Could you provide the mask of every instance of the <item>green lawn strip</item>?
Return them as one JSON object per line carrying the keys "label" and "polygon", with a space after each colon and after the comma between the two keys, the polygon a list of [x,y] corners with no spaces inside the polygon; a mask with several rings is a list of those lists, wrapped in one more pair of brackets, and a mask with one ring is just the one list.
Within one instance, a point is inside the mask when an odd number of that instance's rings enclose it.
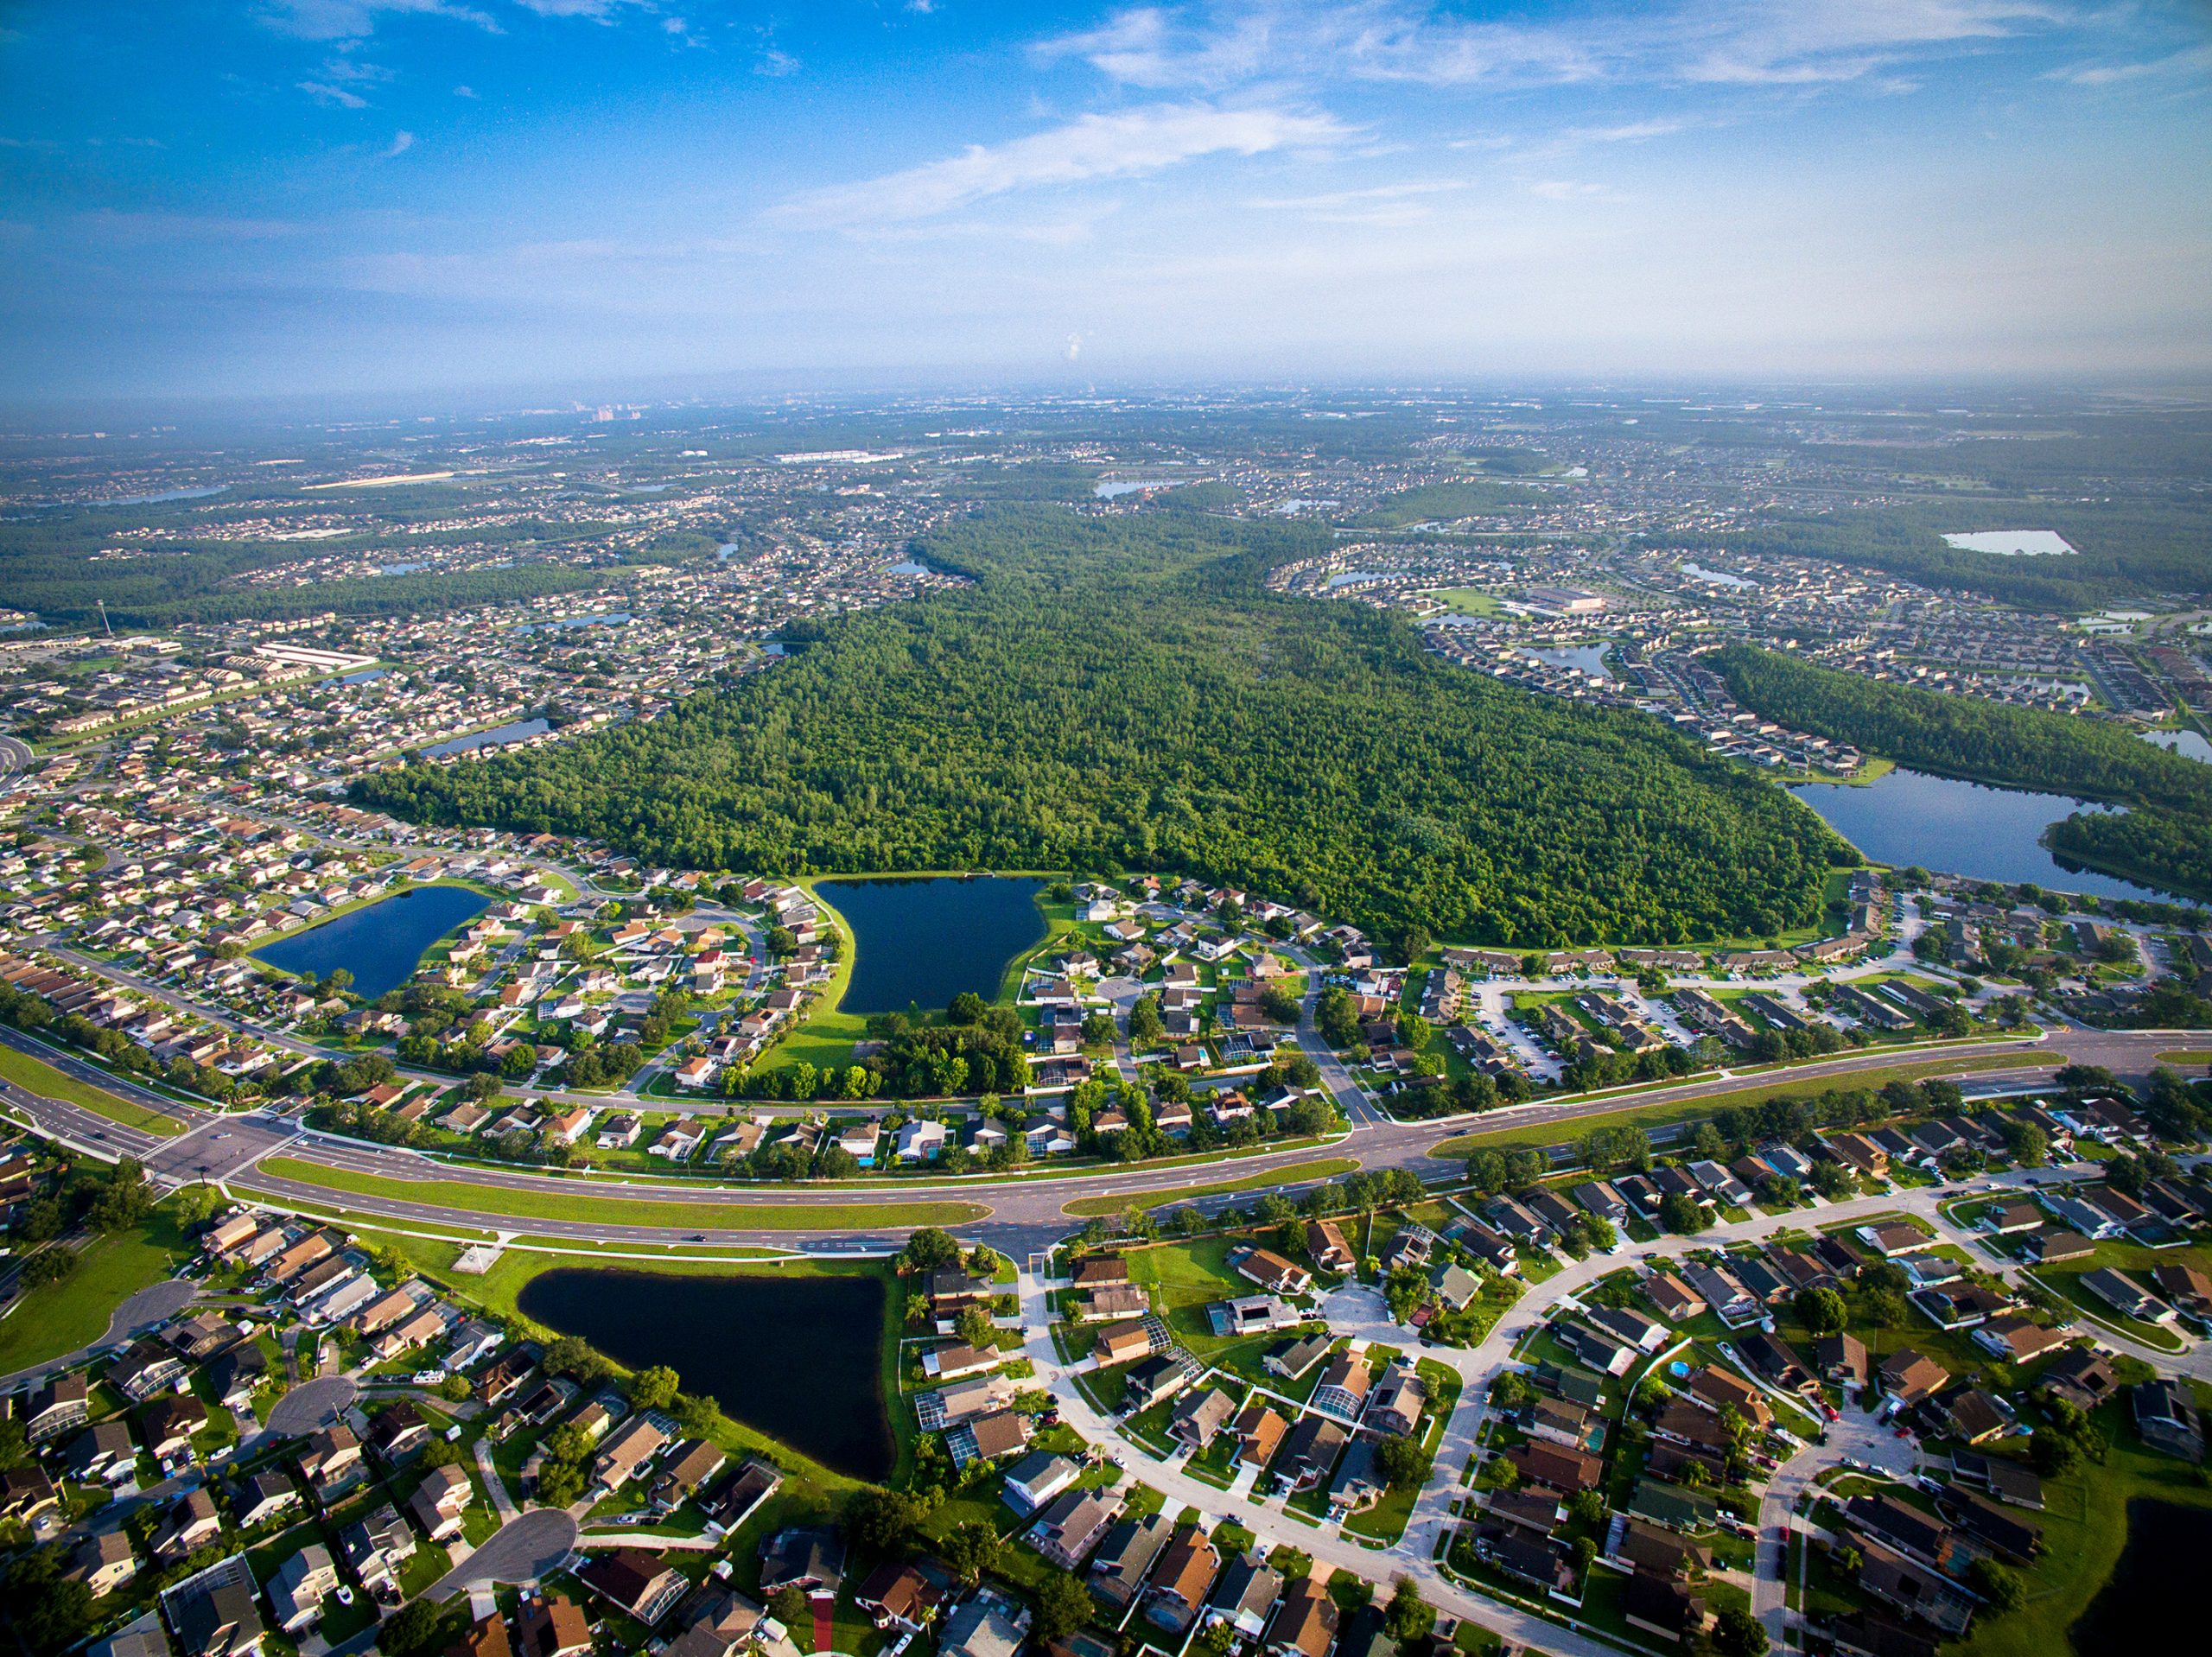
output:
{"label": "green lawn strip", "polygon": [[892,1203],[715,1205],[540,1193],[455,1180],[402,1180],[327,1167],[289,1158],[271,1157],[257,1165],[270,1176],[338,1191],[396,1201],[438,1204],[467,1211],[529,1219],[594,1222],[609,1225],[698,1228],[703,1229],[812,1229],[963,1224],[985,1217],[990,1210],[978,1203],[918,1202]]}
{"label": "green lawn strip", "polygon": [[2173,1065],[2212,1065],[2212,1051],[2192,1049],[2160,1051],[2155,1056],[2158,1063]]}
{"label": "green lawn strip", "polygon": [[866,1036],[867,1015],[842,1012],[841,1004],[849,988],[857,954],[855,935],[841,913],[823,897],[812,879],[798,882],[808,891],[842,943],[830,980],[822,987],[812,1011],[799,1026],[763,1054],[754,1068],[792,1066],[804,1060],[819,1070],[849,1066],[854,1044]]}
{"label": "green lawn strip", "polygon": [[1074,1199],[1063,1206],[1063,1213],[1077,1216],[1112,1216],[1132,1207],[1147,1210],[1202,1197],[1270,1188],[1293,1183],[1330,1178],[1356,1171],[1361,1165],[1357,1158],[1328,1158],[1295,1163],[1240,1178],[1166,1190]]}
{"label": "green lawn strip", "polygon": [[79,1080],[36,1058],[9,1047],[0,1047],[0,1076],[30,1092],[76,1105],[124,1125],[162,1137],[172,1137],[186,1132],[185,1125],[146,1106],[137,1104]]}
{"label": "green lawn strip", "polygon": [[2021,1068],[2022,1059],[2013,1056],[1993,1055],[1977,1058],[1925,1060],[1790,1080],[1783,1073],[1769,1082],[1750,1082],[1738,1089],[1688,1098],[1675,1096],[1605,1114],[1471,1132],[1449,1138],[1431,1149],[1430,1157],[1462,1159],[1476,1149],[1540,1148],[1604,1127],[1637,1127],[1648,1129],[1709,1117],[1723,1108],[1779,1097],[1809,1097],[1831,1089],[1878,1089],[1891,1082],[1964,1075],[1977,1071]]}
{"label": "green lawn strip", "polygon": [[[593,1168],[564,1170],[475,1154],[469,1142],[450,1135],[429,1153],[453,1167],[505,1172],[525,1171],[546,1179],[587,1185],[645,1180],[668,1187],[687,1189],[804,1190],[828,1192],[879,1190],[891,1182],[976,1186],[1024,1184],[1117,1172],[1151,1172],[1237,1162],[1341,1142],[1347,1135],[1340,1129],[1325,1134],[1293,1137],[1131,1164],[1079,1157],[1002,1171],[951,1175],[935,1166],[894,1167],[843,1180],[755,1181],[734,1175],[717,1178],[704,1171],[672,1172],[667,1161],[640,1152],[591,1152],[606,1159]],[[644,1112],[646,1133],[684,1116],[727,1112],[742,1101],[721,1101],[690,1095],[690,1111]],[[824,1102],[823,1110],[833,1117],[840,1114],[836,1103]],[[965,1098],[940,1101],[964,1105]]]}
{"label": "green lawn strip", "polygon": [[143,1228],[98,1237],[79,1249],[77,1267],[65,1280],[28,1290],[0,1322],[0,1374],[8,1374],[41,1364],[87,1346],[105,1335],[111,1314],[126,1297],[169,1276],[184,1242],[171,1207],[157,1207]]}

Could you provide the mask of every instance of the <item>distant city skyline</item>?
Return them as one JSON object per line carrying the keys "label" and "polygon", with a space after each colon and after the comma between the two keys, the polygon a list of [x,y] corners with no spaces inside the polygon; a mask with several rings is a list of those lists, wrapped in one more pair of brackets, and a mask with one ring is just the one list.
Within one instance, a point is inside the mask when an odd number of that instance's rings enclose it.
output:
{"label": "distant city skyline", "polygon": [[1041,385],[1218,378],[1797,378],[2161,380],[2212,371],[2212,12],[2184,0],[1715,0],[1701,4],[1425,5],[1401,0],[1134,6],[835,0],[788,8],[664,0],[188,0],[94,9],[26,0],[0,19],[1,400],[355,395],[728,375],[793,386],[866,378]]}

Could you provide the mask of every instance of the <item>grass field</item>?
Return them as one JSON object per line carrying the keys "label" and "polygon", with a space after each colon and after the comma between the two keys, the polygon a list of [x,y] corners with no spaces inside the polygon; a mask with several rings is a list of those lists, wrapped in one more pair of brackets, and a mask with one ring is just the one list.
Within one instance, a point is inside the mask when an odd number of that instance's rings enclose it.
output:
{"label": "grass field", "polygon": [[1980,1058],[1955,1059],[1933,1058],[1793,1080],[1783,1071],[1767,1082],[1748,1082],[1738,1089],[1685,1097],[1661,1089],[1643,1103],[1630,1097],[1619,1110],[1548,1123],[1541,1121],[1477,1130],[1446,1140],[1429,1151],[1433,1158],[1464,1158],[1476,1149],[1540,1148],[1575,1138],[1599,1127],[1637,1127],[1646,1130],[1709,1117],[1724,1108],[1752,1104],[1773,1097],[1808,1097],[1833,1089],[1878,1089],[1891,1082],[1962,1076],[1979,1071],[2021,1068],[2021,1056],[1993,1055]]}
{"label": "grass field", "polygon": [[327,1190],[395,1201],[429,1203],[472,1212],[525,1219],[580,1221],[611,1225],[713,1229],[823,1229],[963,1224],[986,1216],[990,1211],[982,1204],[945,1202],[868,1204],[849,1203],[721,1205],[550,1194],[452,1180],[400,1180],[330,1168],[288,1158],[269,1158],[258,1165],[270,1175]]}
{"label": "grass field", "polygon": [[1494,595],[1480,588],[1458,587],[1434,590],[1431,595],[1445,605],[1452,614],[1471,616],[1497,616],[1504,613],[1502,604]]}
{"label": "grass field", "polygon": [[76,1105],[118,1122],[163,1138],[184,1133],[183,1123],[70,1076],[40,1060],[10,1048],[0,1047],[0,1076],[27,1090]]}
{"label": "grass field", "polygon": [[1147,1210],[1201,1197],[1272,1188],[1290,1183],[1329,1178],[1356,1171],[1361,1165],[1357,1159],[1339,1157],[1295,1163],[1244,1178],[1161,1191],[1080,1198],[1065,1204],[1062,1212],[1077,1216],[1113,1216],[1132,1207]]}
{"label": "grass field", "polygon": [[77,1268],[64,1281],[28,1291],[0,1322],[0,1374],[12,1374],[79,1349],[103,1336],[114,1310],[130,1295],[168,1277],[184,1243],[171,1209],[163,1205],[140,1230],[99,1237],[82,1248]]}
{"label": "grass field", "polygon": [[2212,1051],[2202,1050],[2176,1050],[2159,1052],[2156,1055],[2157,1062],[2165,1064],[2182,1066],[2202,1066],[2212,1065]]}

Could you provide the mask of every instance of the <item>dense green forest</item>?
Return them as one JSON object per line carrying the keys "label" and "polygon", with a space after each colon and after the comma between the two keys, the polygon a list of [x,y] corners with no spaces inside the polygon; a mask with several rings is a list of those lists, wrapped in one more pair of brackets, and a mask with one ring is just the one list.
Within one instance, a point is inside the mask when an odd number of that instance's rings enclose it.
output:
{"label": "dense green forest", "polygon": [[2053,828],[2050,847],[2075,860],[2193,896],[2212,895],[2212,767],[2143,742],[2126,727],[1876,681],[1740,644],[1719,651],[1714,663],[1741,703],[1764,717],[1934,773],[2060,792],[2131,807],[2125,815],[2077,814]]}
{"label": "dense green forest", "polygon": [[1087,519],[1050,509],[1004,507],[946,529],[917,551],[976,585],[826,624],[777,670],[686,702],[660,719],[563,746],[455,767],[415,765],[365,778],[354,797],[422,820],[579,834],[671,864],[787,873],[965,867],[1160,868],[1252,887],[1397,937],[1416,925],[1443,936],[1519,944],[1762,936],[1819,917],[1825,869],[1847,849],[1779,791],[1648,719],[1536,696],[1436,661],[1405,623],[1363,607],[1274,596],[1261,582],[1269,564],[1319,550],[1325,530],[1231,524],[1178,511]]}

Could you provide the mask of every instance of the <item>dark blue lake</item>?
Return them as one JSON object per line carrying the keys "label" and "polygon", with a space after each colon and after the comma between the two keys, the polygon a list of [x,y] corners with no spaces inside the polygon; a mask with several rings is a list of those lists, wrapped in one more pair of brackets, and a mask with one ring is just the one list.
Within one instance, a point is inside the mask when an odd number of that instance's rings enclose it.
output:
{"label": "dark blue lake", "polygon": [[684,1391],[712,1396],[728,1416],[849,1476],[880,1482],[893,1469],[897,1453],[887,1417],[881,1369],[885,1282],[874,1274],[779,1276],[766,1273],[711,1276],[594,1268],[559,1268],[530,1279],[518,1297],[518,1308],[528,1317],[584,1342],[632,1370],[664,1364],[675,1369]]}
{"label": "dark blue lake", "polygon": [[2063,795],[1999,788],[1920,773],[1900,766],[1868,785],[1807,784],[1789,790],[1873,860],[1993,881],[2037,884],[2055,889],[2118,898],[2168,899],[2169,894],[2092,871],[2069,871],[2039,841],[2044,828],[2078,810],[2101,810],[2108,808]]}
{"label": "dark blue lake", "polygon": [[253,952],[255,957],[286,972],[323,977],[341,968],[353,974],[353,992],[371,1001],[410,981],[424,953],[442,936],[486,911],[491,899],[463,886],[434,886],[410,889]]}
{"label": "dark blue lake", "polygon": [[2198,1638],[2185,1632],[2202,1613],[2196,1577],[2212,1547],[2212,1510],[2139,1497],[2127,1502],[2127,1540],[2109,1581],[2068,1632],[2073,1648],[2083,1657],[2103,1657],[2111,1653],[2183,1650]]}
{"label": "dark blue lake", "polygon": [[1047,927],[1035,898],[1044,883],[1033,878],[981,876],[823,880],[817,885],[821,896],[845,918],[854,932],[856,950],[853,974],[841,1010],[861,1014],[906,1010],[912,1004],[938,1012],[963,990],[993,1000],[1009,962],[1045,938]]}

